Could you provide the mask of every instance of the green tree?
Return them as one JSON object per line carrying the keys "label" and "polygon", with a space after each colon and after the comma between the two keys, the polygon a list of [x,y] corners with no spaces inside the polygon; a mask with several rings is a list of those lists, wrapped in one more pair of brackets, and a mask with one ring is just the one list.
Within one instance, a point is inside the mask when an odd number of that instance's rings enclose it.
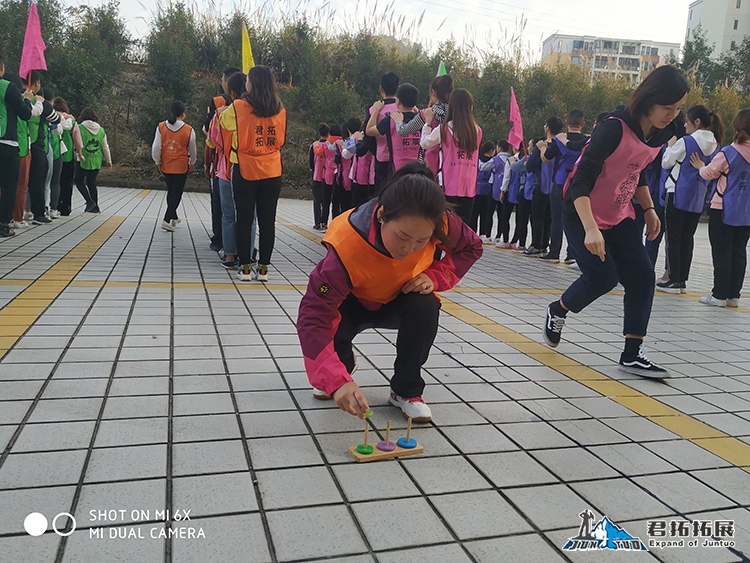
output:
{"label": "green tree", "polygon": [[686,40],[682,53],[682,59],[679,65],[686,73],[695,77],[696,83],[708,90],[712,90],[715,86],[723,81],[723,66],[712,58],[716,46],[707,42],[706,33],[699,24],[694,30],[691,39]]}

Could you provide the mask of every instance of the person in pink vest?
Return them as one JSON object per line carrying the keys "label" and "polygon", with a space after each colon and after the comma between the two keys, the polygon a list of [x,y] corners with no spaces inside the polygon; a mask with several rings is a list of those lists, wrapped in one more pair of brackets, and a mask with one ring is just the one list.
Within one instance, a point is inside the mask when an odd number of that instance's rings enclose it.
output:
{"label": "person in pink vest", "polygon": [[313,204],[314,222],[313,229],[320,231],[324,230],[323,228],[324,222],[323,218],[324,200],[325,149],[325,144],[327,140],[329,132],[329,126],[325,123],[319,123],[319,140],[311,144],[309,151],[309,164],[312,176],[311,181],[311,186],[313,198]]}
{"label": "person in pink vest", "polygon": [[[375,133],[368,133],[365,126],[366,139],[357,150],[357,156],[361,157],[368,151],[373,153],[375,157],[374,168],[374,195],[378,195],[385,183],[389,177],[389,171],[390,155],[386,138]],[[382,74],[380,81],[380,94],[383,99],[374,103],[369,110],[365,123],[369,123],[373,113],[377,114],[374,123],[376,124],[387,114],[397,110],[395,98],[399,83],[399,76],[392,72]]]}
{"label": "person in pink vest", "polygon": [[565,291],[561,298],[548,305],[543,337],[549,346],[557,347],[568,311],[577,313],[620,283],[624,288],[624,327],[625,345],[619,361],[620,371],[644,377],[661,379],[669,376],[667,370],[647,359],[643,346],[653,303],[655,280],[654,269],[643,244],[632,201],[634,195],[644,211],[647,237],[652,240],[659,234],[661,227],[650,193],[644,169],[660,154],[661,148],[677,131],[676,119],[685,102],[689,86],[685,75],[675,67],[665,65],[652,71],[633,93],[626,106],[619,107],[596,129],[568,177],[563,189],[563,228],[582,275]]}
{"label": "person in pink vest", "polygon": [[[331,124],[329,130],[329,134],[324,146],[325,163],[324,182],[323,213],[322,212],[323,224],[323,231],[327,227],[330,208],[331,212],[331,219],[340,213],[340,206],[338,201],[334,201],[334,194],[335,182],[338,172],[338,167],[335,161],[336,153],[336,144],[340,142],[342,138],[342,127],[338,124]],[[340,195],[337,192],[336,197]]]}
{"label": "person in pink vest", "polygon": [[466,224],[470,225],[474,201],[477,191],[477,182],[479,152],[482,136],[482,131],[473,118],[473,97],[467,89],[455,89],[451,95],[445,124],[432,129],[431,125],[434,112],[431,107],[424,110],[425,120],[421,135],[421,147],[427,150],[439,144],[442,146],[442,183],[448,202],[454,204],[456,214],[463,219]]}

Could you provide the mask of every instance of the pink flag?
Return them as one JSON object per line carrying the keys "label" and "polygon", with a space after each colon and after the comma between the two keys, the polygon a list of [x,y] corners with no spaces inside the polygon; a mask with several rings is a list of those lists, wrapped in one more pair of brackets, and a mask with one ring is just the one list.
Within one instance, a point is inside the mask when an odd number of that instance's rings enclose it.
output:
{"label": "pink flag", "polygon": [[26,78],[31,70],[47,70],[44,54],[46,47],[42,38],[40,22],[36,2],[32,2],[26,28],[19,72],[19,74],[22,78]]}
{"label": "pink flag", "polygon": [[521,116],[513,87],[511,89],[510,116],[510,128],[507,140],[511,146],[518,148],[522,144],[524,139],[523,134],[523,128]]}

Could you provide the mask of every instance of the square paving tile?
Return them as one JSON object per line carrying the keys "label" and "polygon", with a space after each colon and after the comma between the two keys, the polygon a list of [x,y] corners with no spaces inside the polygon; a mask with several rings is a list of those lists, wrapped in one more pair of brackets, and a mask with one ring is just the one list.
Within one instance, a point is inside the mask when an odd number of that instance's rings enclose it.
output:
{"label": "square paving tile", "polygon": [[85,482],[111,481],[135,478],[162,477],[166,475],[166,445],[147,445],[143,446],[132,446],[116,448],[95,448],[92,453],[85,478]]}
{"label": "square paving tile", "polygon": [[479,563],[493,563],[499,561],[509,561],[529,563],[538,562],[552,563],[566,561],[553,550],[538,534],[525,535],[470,542],[465,545]]}
{"label": "square paving tile", "polygon": [[255,491],[251,476],[248,472],[217,474],[175,478],[172,483],[173,489],[172,505],[174,510],[190,511],[190,518],[210,515],[242,512],[257,511],[258,507]]}
{"label": "square paving tile", "polygon": [[520,514],[496,491],[480,491],[436,496],[432,497],[431,500],[448,524],[460,539],[464,540],[501,535],[517,534],[531,532],[532,528]]}

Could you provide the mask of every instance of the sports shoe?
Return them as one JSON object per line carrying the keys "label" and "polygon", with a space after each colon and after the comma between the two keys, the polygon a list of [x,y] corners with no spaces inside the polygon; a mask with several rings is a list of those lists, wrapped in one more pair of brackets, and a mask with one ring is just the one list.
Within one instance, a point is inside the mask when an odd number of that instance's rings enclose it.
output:
{"label": "sports shoe", "polygon": [[575,258],[568,254],[562,262],[567,265],[570,265],[576,262]]}
{"label": "sports shoe", "polygon": [[391,392],[389,396],[389,402],[400,409],[406,418],[411,418],[413,422],[431,422],[431,411],[424,401],[421,396],[410,398],[405,398]]}
{"label": "sports shoe", "polygon": [[331,400],[333,396],[329,396],[325,391],[313,387],[313,392],[312,394],[314,399],[319,400]]}
{"label": "sports shoe", "polygon": [[241,281],[253,281],[255,273],[248,263],[244,265],[241,265],[237,272],[238,279]]}
{"label": "sports shoe", "polygon": [[554,315],[551,309],[551,303],[547,309],[545,325],[543,331],[544,341],[551,347],[557,347],[560,341],[562,330],[565,324],[566,318]]}
{"label": "sports shoe", "polygon": [[27,221],[31,221],[34,219],[34,215],[33,214],[31,211],[25,211],[23,217],[24,220]]}
{"label": "sports shoe", "polygon": [[237,259],[232,259],[234,260],[222,260],[221,263],[222,266],[227,269],[232,269],[238,266]]}
{"label": "sports shoe", "polygon": [[543,251],[532,246],[526,249],[523,254],[525,256],[537,256],[542,255]]}
{"label": "sports shoe", "polygon": [[216,252],[218,252],[222,249],[221,245],[217,243],[212,241],[209,246],[210,249]]}
{"label": "sports shoe", "polygon": [[492,238],[484,235],[480,235],[479,237],[482,243],[485,244],[491,244],[492,242]]}
{"label": "sports shoe", "polygon": [[662,379],[669,377],[669,372],[665,369],[650,361],[646,356],[642,344],[638,350],[637,356],[632,359],[628,359],[624,358],[624,352],[621,356],[619,363],[619,370],[623,372],[632,374],[647,378]]}
{"label": "sports shoe", "polygon": [[545,261],[549,262],[558,263],[560,262],[559,256],[553,255],[550,252],[539,257],[539,259]]}
{"label": "sports shoe", "polygon": [[705,304],[718,307],[726,307],[726,301],[724,300],[715,298],[711,293],[707,296],[703,296],[699,298],[699,302]]}
{"label": "sports shoe", "polygon": [[55,209],[51,209],[49,212],[49,217],[52,219],[57,219],[61,217],[60,212]]}
{"label": "sports shoe", "polygon": [[174,232],[175,230],[171,222],[167,221],[162,221],[161,228],[166,231],[170,232]]}
{"label": "sports shoe", "polygon": [[269,280],[268,271],[268,266],[266,265],[259,265],[257,271],[256,279],[257,281],[266,282]]}
{"label": "sports shoe", "polygon": [[33,225],[37,225],[48,224],[52,222],[52,220],[43,215],[40,216],[35,216],[33,219],[32,223]]}
{"label": "sports shoe", "polygon": [[506,242],[499,242],[501,243],[496,243],[495,246],[502,249],[508,249],[512,250],[516,248],[518,246],[514,243]]}
{"label": "sports shoe", "polygon": [[174,227],[176,227],[178,224],[182,222],[182,220],[178,218],[171,220],[171,225]]}
{"label": "sports shoe", "polygon": [[733,308],[738,308],[740,304],[740,298],[729,298],[725,300],[726,307]]}
{"label": "sports shoe", "polygon": [[568,267],[572,269],[580,271],[580,267],[577,262],[578,261],[572,261],[574,262],[570,263]]}
{"label": "sports shoe", "polygon": [[680,282],[673,282],[669,280],[665,282],[660,282],[656,283],[656,290],[668,293],[672,293],[675,294],[684,292],[685,288],[685,284]]}
{"label": "sports shoe", "polygon": [[20,221],[13,221],[10,223],[10,227],[14,229],[26,228],[30,225],[24,220]]}
{"label": "sports shoe", "polygon": [[12,229],[10,225],[6,224],[0,224],[0,237],[10,237],[15,235],[16,234],[14,230]]}
{"label": "sports shoe", "polygon": [[520,246],[518,247],[513,249],[513,252],[519,253],[523,253],[528,249],[524,246]]}

